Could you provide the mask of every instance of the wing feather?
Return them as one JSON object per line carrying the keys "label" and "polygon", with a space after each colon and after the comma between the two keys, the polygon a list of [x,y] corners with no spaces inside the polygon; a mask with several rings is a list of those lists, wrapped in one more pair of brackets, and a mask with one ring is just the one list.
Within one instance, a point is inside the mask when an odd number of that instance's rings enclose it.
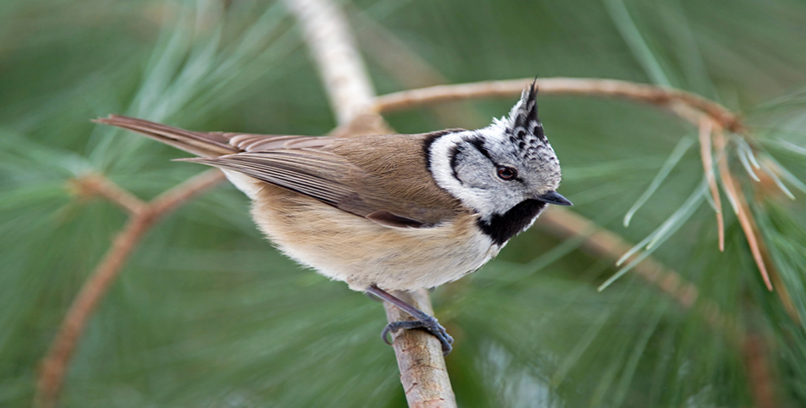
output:
{"label": "wing feather", "polygon": [[[229,139],[230,144],[242,152],[216,157],[186,159],[182,160],[202,163],[241,173],[259,180],[309,196],[347,212],[363,217],[390,228],[416,228],[433,226],[456,214],[455,201],[435,185],[425,188],[433,182],[424,164],[414,159],[423,149],[418,135],[395,135],[349,140],[334,138],[291,136],[278,136],[223,133],[215,136]],[[367,151],[379,148],[386,153],[375,155],[378,159],[367,161]]]}
{"label": "wing feather", "polygon": [[[211,158],[196,158],[183,160],[201,163],[239,172],[248,176],[310,196],[335,207],[362,217],[378,211],[388,211],[395,206],[396,202],[381,191],[368,191],[362,188],[362,179],[367,176],[365,172],[339,155],[307,149],[293,150],[265,151],[253,153],[241,153]],[[408,226],[425,224],[414,219]]]}

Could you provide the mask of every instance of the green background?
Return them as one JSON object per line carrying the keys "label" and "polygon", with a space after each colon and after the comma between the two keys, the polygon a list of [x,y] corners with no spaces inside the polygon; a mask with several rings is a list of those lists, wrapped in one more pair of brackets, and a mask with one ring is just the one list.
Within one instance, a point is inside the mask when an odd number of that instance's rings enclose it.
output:
{"label": "green background", "polygon": [[[100,173],[147,200],[203,170],[199,165],[169,161],[187,154],[138,136],[88,122],[94,118],[117,112],[198,130],[315,135],[327,133],[335,124],[327,99],[295,23],[281,4],[263,1],[4,0],[0,10],[0,406],[31,406],[39,363],[75,295],[126,220],[126,214],[105,200],[80,198],[67,186],[70,179],[92,172]],[[628,274],[601,293],[595,289],[618,269],[578,250],[579,241],[561,242],[535,227],[512,241],[496,260],[474,274],[432,292],[437,316],[457,341],[447,363],[460,406],[644,407],[806,405],[806,291],[803,286],[806,269],[806,197],[794,181],[784,181],[798,199],[793,202],[774,189],[761,189],[746,176],[732,142],[729,152],[733,173],[743,184],[778,280],[775,293],[766,290],[725,195],[726,251],[718,253],[715,216],[704,198],[687,217],[672,218],[678,229],[653,255],[692,283],[743,332],[761,344],[757,357],[735,334],[707,321],[700,308],[684,309],[656,288]],[[247,198],[227,184],[179,208],[149,232],[92,318],[69,369],[63,397],[64,407],[121,407],[406,406],[393,353],[377,336],[386,322],[381,305],[286,260],[265,241],[249,219]],[[379,94],[437,83],[554,76],[610,78],[682,88],[715,100],[744,116],[759,158],[772,157],[802,180],[806,180],[804,153],[806,144],[806,2],[799,0],[407,1],[359,1],[343,3]],[[625,229],[622,217],[645,190],[681,140],[696,138],[696,128],[652,107],[613,99],[540,96],[540,116],[564,169],[561,193],[575,203],[573,210],[637,244],[677,211],[704,180],[698,146],[692,145]],[[416,133],[447,127],[479,127],[509,111],[516,98],[449,105],[387,116],[397,131]],[[769,383],[772,399],[758,400],[758,390]],[[793,301],[789,312],[779,297],[785,287]]]}

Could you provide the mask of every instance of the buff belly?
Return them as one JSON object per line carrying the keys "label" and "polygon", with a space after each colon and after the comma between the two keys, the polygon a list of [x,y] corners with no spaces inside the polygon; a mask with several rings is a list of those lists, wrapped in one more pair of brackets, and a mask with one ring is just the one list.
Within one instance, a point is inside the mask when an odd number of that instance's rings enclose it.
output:
{"label": "buff belly", "polygon": [[308,197],[277,187],[263,184],[254,201],[252,215],[259,227],[279,249],[292,258],[330,278],[347,282],[352,290],[363,291],[373,283],[386,290],[411,290],[434,287],[459,278],[479,268],[496,255],[499,249],[490,239],[475,228],[476,216],[470,213],[457,216],[455,220],[428,228],[395,228],[385,227],[361,217],[347,213]]}

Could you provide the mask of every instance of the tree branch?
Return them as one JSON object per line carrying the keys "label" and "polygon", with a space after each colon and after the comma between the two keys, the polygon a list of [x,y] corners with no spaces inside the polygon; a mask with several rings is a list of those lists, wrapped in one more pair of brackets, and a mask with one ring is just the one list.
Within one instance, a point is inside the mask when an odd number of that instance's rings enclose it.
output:
{"label": "tree branch", "polygon": [[131,215],[136,215],[142,212],[146,208],[147,204],[135,196],[99,174],[92,173],[69,181],[69,185],[79,197],[85,197],[100,196],[115,204]]}
{"label": "tree branch", "polygon": [[365,122],[371,118],[383,120],[377,115],[372,115],[370,109],[372,105],[375,93],[346,18],[343,13],[331,0],[287,0],[286,4],[296,16],[302,29],[304,37],[316,64],[330,100],[332,109],[336,116],[340,126],[346,126],[354,122],[358,118],[369,114],[360,121]]}
{"label": "tree branch", "polygon": [[[694,121],[686,108],[704,112],[722,127],[737,133],[745,132],[739,117],[726,108],[714,102],[694,94],[684,91],[618,80],[575,78],[544,78],[538,80],[539,92],[543,95],[576,95],[617,97],[646,103],[666,108],[688,121]],[[374,108],[378,112],[383,113],[446,102],[471,99],[512,97],[519,94],[534,79],[517,79],[502,81],[489,81],[452,85],[444,85],[392,93],[376,98]]]}
{"label": "tree branch", "polygon": [[79,340],[93,314],[144,235],[165,215],[187,201],[217,184],[225,178],[219,170],[208,170],[169,190],[146,204],[101,175],[95,175],[74,181],[73,186],[80,186],[80,192],[103,196],[129,212],[130,217],[123,229],[119,232],[104,257],[87,279],[69,309],[61,324],[58,332],[41,364],[35,399],[35,405],[42,408],[56,407],[63,385],[66,372]]}

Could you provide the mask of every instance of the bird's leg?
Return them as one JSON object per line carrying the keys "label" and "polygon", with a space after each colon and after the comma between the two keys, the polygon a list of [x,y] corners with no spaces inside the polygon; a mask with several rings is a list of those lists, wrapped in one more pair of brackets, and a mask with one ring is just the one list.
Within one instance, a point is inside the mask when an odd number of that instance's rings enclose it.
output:
{"label": "bird's leg", "polygon": [[425,329],[439,340],[442,346],[443,355],[447,356],[451,352],[452,348],[453,339],[446,331],[444,327],[439,324],[436,318],[414,307],[402,300],[381,289],[375,285],[371,285],[367,290],[367,293],[371,294],[392,304],[413,316],[417,320],[411,321],[399,321],[389,323],[383,330],[381,334],[383,340],[388,344],[392,344],[387,337],[390,332],[395,332],[400,329]]}

